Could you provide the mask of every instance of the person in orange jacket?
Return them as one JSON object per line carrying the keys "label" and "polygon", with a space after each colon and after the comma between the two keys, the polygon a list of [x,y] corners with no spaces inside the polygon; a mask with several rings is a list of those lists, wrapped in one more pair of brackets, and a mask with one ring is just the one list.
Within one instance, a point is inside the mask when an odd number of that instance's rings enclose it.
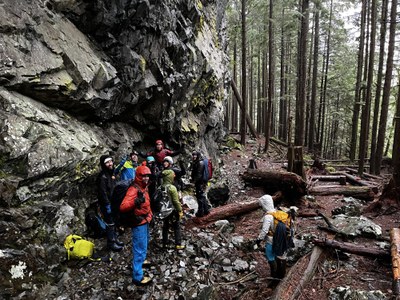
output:
{"label": "person in orange jacket", "polygon": [[150,199],[147,187],[151,173],[150,169],[146,165],[145,167],[145,161],[141,166],[137,167],[136,172],[135,180],[129,188],[120,206],[121,213],[129,213],[132,220],[132,267],[133,271],[132,278],[134,284],[139,285],[145,285],[151,282],[151,278],[143,275],[143,264],[146,259],[149,235],[149,224],[151,221],[153,216],[150,206]]}

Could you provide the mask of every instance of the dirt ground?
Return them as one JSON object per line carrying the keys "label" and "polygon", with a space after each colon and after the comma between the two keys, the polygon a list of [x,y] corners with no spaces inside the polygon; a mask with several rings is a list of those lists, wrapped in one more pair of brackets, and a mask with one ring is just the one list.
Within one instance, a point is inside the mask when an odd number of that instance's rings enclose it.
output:
{"label": "dirt ground", "polygon": [[[311,299],[328,299],[328,289],[340,286],[349,286],[355,289],[371,291],[372,290],[381,290],[389,299],[392,295],[392,273],[390,260],[366,257],[353,254],[346,254],[336,250],[331,250],[326,260],[319,265],[313,278],[304,288],[298,299],[302,300]],[[263,140],[253,140],[247,144],[245,151],[234,150],[222,155],[221,177],[228,179],[231,197],[229,202],[243,201],[246,196],[259,197],[265,193],[261,188],[246,187],[239,177],[249,165],[249,159],[254,158],[259,169],[282,169],[286,154],[285,148],[272,144],[267,154],[259,154],[259,149],[263,147]],[[236,294],[234,298],[241,299],[267,299],[273,292],[269,278],[269,267],[262,252],[257,251],[247,254],[257,260],[258,264],[256,269],[257,279],[248,281],[243,284],[245,292],[240,295]],[[362,215],[382,227],[382,236],[389,239],[389,230],[394,227],[398,227],[400,222],[400,213],[397,207],[389,206]],[[235,233],[249,239],[255,239],[261,227],[262,211],[258,210],[235,219]],[[305,201],[301,201],[295,204],[300,210],[313,212],[317,209],[325,215],[330,218],[332,209],[343,205],[342,201],[343,195],[334,195],[332,196],[317,196],[312,204]],[[321,238],[325,237],[334,238],[333,234],[317,229],[318,225],[327,226],[321,218],[300,218],[296,219],[297,235],[309,233]],[[363,238],[356,238],[350,242],[378,249],[378,240]],[[232,299],[228,291],[223,298]],[[381,187],[384,182],[377,182]],[[366,202],[365,208],[371,204]],[[378,200],[378,193],[374,201]],[[339,241],[343,239],[335,238]]]}

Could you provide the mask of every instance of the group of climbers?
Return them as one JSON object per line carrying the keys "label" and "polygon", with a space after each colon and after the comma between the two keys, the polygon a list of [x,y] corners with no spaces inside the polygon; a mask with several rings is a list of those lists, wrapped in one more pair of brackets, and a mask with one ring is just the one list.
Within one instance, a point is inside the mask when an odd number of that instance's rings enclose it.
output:
{"label": "group of climbers", "polygon": [[[118,232],[113,215],[120,213],[128,214],[132,220],[131,226],[132,246],[132,266],[133,272],[132,279],[135,284],[142,285],[149,283],[151,278],[143,275],[143,265],[146,259],[148,243],[150,236],[150,225],[156,205],[154,197],[157,187],[161,186],[166,190],[174,208],[173,212],[162,220],[162,245],[164,249],[170,248],[168,236],[169,229],[172,228],[175,240],[175,250],[181,250],[186,247],[182,244],[180,222],[183,216],[183,211],[181,203],[184,184],[181,177],[187,173],[184,164],[180,161],[180,167],[174,165],[173,156],[179,155],[180,151],[173,151],[166,148],[161,140],[157,140],[154,150],[145,154],[134,150],[114,168],[112,156],[104,155],[100,158],[101,171],[97,178],[99,204],[104,220],[107,225],[107,247],[113,251],[122,251],[124,244],[118,240]],[[198,217],[208,214],[209,210],[205,193],[206,183],[201,180],[201,173],[204,169],[200,152],[196,151],[193,154],[192,177],[196,190],[196,195],[199,205]],[[112,193],[118,180],[130,180],[127,191],[119,207],[119,212],[112,212]],[[145,161],[139,166],[138,156],[145,157]]]}

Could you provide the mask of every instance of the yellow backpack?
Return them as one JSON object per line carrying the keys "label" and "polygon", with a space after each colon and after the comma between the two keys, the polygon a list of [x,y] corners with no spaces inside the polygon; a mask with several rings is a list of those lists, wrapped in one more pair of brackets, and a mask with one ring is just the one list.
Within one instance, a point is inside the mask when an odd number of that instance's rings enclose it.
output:
{"label": "yellow backpack", "polygon": [[290,230],[292,220],[289,214],[281,210],[277,210],[274,212],[272,212],[266,213],[273,216],[274,218],[274,231],[279,222],[280,221],[286,225],[287,230]]}
{"label": "yellow backpack", "polygon": [[94,249],[94,243],[84,239],[80,236],[70,234],[72,235],[67,236],[64,242],[64,247],[66,248],[68,256],[68,260],[73,259],[80,259],[89,258],[93,255]]}

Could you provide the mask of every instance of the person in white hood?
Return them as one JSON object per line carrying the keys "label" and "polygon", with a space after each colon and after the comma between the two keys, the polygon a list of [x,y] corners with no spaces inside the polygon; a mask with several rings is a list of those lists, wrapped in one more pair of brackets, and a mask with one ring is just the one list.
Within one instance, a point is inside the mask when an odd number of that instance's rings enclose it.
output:
{"label": "person in white hood", "polygon": [[267,259],[270,266],[271,272],[271,277],[282,277],[278,275],[283,273],[285,273],[286,266],[283,259],[277,259],[272,247],[273,239],[272,233],[274,230],[274,216],[270,214],[276,211],[274,204],[274,200],[278,199],[282,196],[282,192],[276,192],[273,196],[266,194],[259,198],[259,205],[263,208],[264,212],[262,229],[261,230],[256,241],[259,247],[262,241],[266,241],[265,250],[265,255]]}

